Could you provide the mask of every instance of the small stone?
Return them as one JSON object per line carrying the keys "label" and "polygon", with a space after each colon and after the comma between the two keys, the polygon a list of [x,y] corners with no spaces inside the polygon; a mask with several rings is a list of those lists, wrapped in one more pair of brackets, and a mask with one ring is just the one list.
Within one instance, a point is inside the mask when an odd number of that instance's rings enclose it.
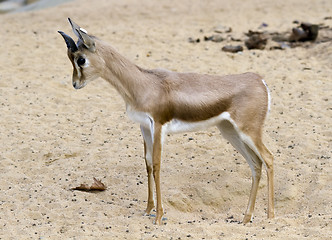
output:
{"label": "small stone", "polygon": [[258,49],[263,50],[265,47],[267,43],[267,38],[263,33],[259,32],[257,32],[249,31],[246,35],[250,38],[245,41],[245,44],[248,49]]}
{"label": "small stone", "polygon": [[293,28],[292,30],[292,34],[290,38],[290,41],[299,41],[299,40],[307,38],[307,33],[303,30],[299,28]]}
{"label": "small stone", "polygon": [[204,39],[205,41],[220,42],[224,40],[224,39],[221,35],[215,34],[217,35],[214,35],[207,37],[205,35]]}
{"label": "small stone", "polygon": [[188,40],[189,43],[199,43],[200,41],[200,39],[199,38],[195,39],[194,39],[191,37],[189,37]]}
{"label": "small stone", "polygon": [[219,33],[228,33],[232,32],[232,28],[230,27],[219,25],[220,26],[216,26],[214,29],[214,32]]}
{"label": "small stone", "polygon": [[220,42],[224,40],[224,38],[220,35],[213,35],[211,41],[216,42]]}
{"label": "small stone", "polygon": [[240,51],[243,51],[243,47],[239,45],[235,46],[229,45],[227,45],[223,47],[222,50],[223,51],[227,52],[236,53]]}

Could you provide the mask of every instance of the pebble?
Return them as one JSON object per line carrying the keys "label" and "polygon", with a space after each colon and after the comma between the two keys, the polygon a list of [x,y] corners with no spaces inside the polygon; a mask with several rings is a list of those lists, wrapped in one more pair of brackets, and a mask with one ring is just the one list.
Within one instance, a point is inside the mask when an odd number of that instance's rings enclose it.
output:
{"label": "pebble", "polygon": [[204,40],[207,41],[220,42],[224,40],[224,38],[220,35],[213,35],[209,37],[206,37],[205,35]]}
{"label": "pebble", "polygon": [[243,51],[243,47],[239,45],[235,46],[231,45],[227,45],[223,47],[222,50],[223,51],[227,52],[236,53],[242,51]]}
{"label": "pebble", "polygon": [[199,43],[200,41],[200,39],[199,38],[195,39],[194,39],[191,37],[189,37],[188,40],[189,43]]}
{"label": "pebble", "polygon": [[228,27],[220,25],[214,28],[214,32],[219,33],[228,33],[232,32],[232,28],[230,27]]}

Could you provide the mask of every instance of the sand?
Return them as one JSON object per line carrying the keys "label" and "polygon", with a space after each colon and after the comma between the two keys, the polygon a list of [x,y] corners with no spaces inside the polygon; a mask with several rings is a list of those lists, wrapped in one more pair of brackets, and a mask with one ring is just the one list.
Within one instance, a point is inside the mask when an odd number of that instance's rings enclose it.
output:
{"label": "sand", "polygon": [[[155,1],[151,0],[99,1],[80,0],[37,11],[0,15],[0,144],[0,239],[307,239],[329,239],[332,234],[331,142],[332,41],[281,50],[245,50],[239,54],[226,53],[220,50],[226,43],[235,44],[229,40],[219,43],[202,41],[203,37],[212,34],[216,26],[232,27],[232,36],[242,38],[249,29],[256,30],[263,23],[267,23],[266,31],[290,31],[294,20],[331,25],[332,1],[301,0],[277,1],[268,0],[196,1],[183,0]],[[251,185],[251,173],[248,164],[221,136],[216,127],[202,132],[173,135],[166,138],[162,160],[162,189],[165,218],[162,226],[153,225],[153,217],[142,216],[147,201],[147,182],[143,151],[143,142],[138,125],[127,119],[123,100],[105,80],[97,79],[81,90],[75,90],[71,84],[72,67],[66,55],[65,43],[57,31],[61,30],[74,37],[66,17],[71,18],[91,33],[108,42],[136,64],[146,68],[163,68],[183,72],[190,71],[220,75],[253,71],[262,75],[271,90],[272,108],[264,128],[264,140],[275,156],[275,194],[276,218],[266,219],[267,197],[266,174],[263,170],[253,222],[246,225],[241,224]],[[107,185],[107,191],[90,193],[69,190],[83,183],[92,184],[94,176]],[[188,37],[201,39],[200,43],[188,43]]]}

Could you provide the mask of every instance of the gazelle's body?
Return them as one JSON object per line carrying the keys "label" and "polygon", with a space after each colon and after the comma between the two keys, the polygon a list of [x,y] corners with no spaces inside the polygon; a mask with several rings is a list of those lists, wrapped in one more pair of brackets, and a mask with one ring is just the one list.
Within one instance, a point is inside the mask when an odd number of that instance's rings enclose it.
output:
{"label": "gazelle's body", "polygon": [[243,156],[249,164],[252,172],[252,187],[247,210],[243,222],[249,222],[253,212],[263,162],[266,168],[268,179],[268,217],[274,217],[273,182],[273,159],[272,155],[262,142],[262,128],[269,106],[269,95],[267,87],[264,81],[259,75],[252,73],[246,73],[237,75],[219,76],[206,75],[193,73],[178,73],[165,70],[145,70],[135,65],[115,51],[111,46],[89,35],[69,19],[74,32],[79,38],[77,46],[70,37],[60,32],[67,44],[68,50],[68,56],[72,62],[74,68],[73,77],[73,86],[77,89],[84,87],[90,81],[101,76],[115,87],[126,102],[126,107],[129,118],[140,124],[144,140],[145,157],[148,176],[148,202],[146,211],[147,215],[154,208],[153,191],[153,183],[155,182],[157,197],[157,206],[156,222],[160,224],[163,213],[161,201],[160,180],[160,167],[163,136],[167,133],[171,133],[200,130],[212,126],[217,126],[223,135]]}

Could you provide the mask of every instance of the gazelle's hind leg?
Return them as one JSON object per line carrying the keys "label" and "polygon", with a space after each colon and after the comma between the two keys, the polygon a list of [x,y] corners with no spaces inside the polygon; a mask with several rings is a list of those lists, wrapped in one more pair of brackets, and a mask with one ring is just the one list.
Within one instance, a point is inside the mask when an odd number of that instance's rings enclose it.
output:
{"label": "gazelle's hind leg", "polygon": [[274,177],[273,160],[273,156],[271,153],[263,143],[262,143],[259,149],[258,149],[263,159],[265,167],[266,167],[267,174],[268,188],[268,218],[274,218]]}
{"label": "gazelle's hind leg", "polygon": [[218,126],[221,133],[235,148],[246,160],[251,168],[252,174],[252,185],[248,205],[243,221],[243,223],[248,223],[251,219],[255,204],[259,183],[261,176],[262,162],[255,152],[251,149],[243,138],[243,134],[228,120],[223,120]]}

